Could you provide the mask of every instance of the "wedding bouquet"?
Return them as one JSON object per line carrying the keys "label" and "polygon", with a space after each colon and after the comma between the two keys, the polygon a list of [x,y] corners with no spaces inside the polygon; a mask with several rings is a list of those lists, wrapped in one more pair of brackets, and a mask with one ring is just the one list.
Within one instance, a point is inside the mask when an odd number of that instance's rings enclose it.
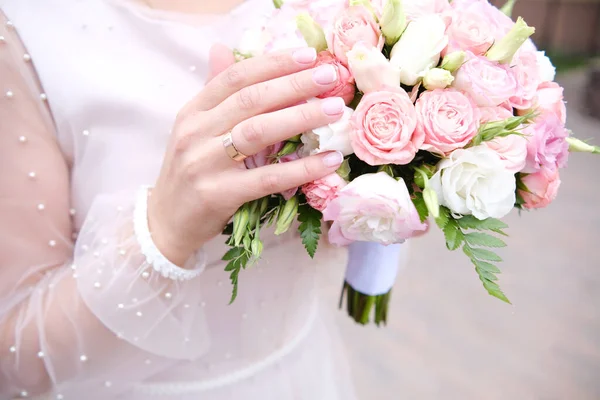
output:
{"label": "wedding bouquet", "polygon": [[[236,53],[241,59],[291,47],[311,46],[318,51],[317,64],[332,64],[339,75],[337,87],[320,97],[341,96],[349,104],[341,120],[290,139],[246,160],[249,168],[333,150],[341,151],[346,159],[337,173],[287,192],[248,203],[236,213],[229,228],[231,250],[224,256],[234,286],[232,300],[236,297],[239,272],[261,256],[262,244],[259,234],[262,228],[273,223],[277,234],[285,233],[297,218],[302,241],[311,258],[316,252],[323,222],[331,223],[327,238],[335,245],[352,246],[359,256],[366,242],[390,247],[426,231],[431,222],[444,232],[447,249],[464,251],[489,294],[509,303],[497,282],[499,256],[491,249],[503,247],[506,224],[499,220],[515,208],[528,210],[546,207],[555,198],[560,185],[559,170],[566,166],[569,150],[598,153],[600,149],[573,138],[565,127],[566,113],[562,89],[554,80],[555,70],[549,59],[528,38],[535,32],[520,16],[514,23],[510,16],[514,0],[499,9],[484,0],[315,0],[275,1],[276,10],[255,29],[248,32]],[[349,315],[361,324],[386,322],[390,293],[396,273],[366,257],[347,274],[344,290]]]}

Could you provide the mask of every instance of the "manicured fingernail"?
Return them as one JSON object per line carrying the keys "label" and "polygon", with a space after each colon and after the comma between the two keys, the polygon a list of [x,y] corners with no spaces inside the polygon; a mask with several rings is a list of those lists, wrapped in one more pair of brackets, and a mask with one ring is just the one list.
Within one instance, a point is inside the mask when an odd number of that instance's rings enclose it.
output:
{"label": "manicured fingernail", "polygon": [[293,53],[292,57],[297,63],[304,64],[311,64],[316,60],[317,56],[316,50],[315,49],[311,47],[312,48],[304,48],[297,50]]}
{"label": "manicured fingernail", "polygon": [[323,158],[323,162],[326,167],[336,167],[342,164],[344,158],[342,153],[338,151],[336,151],[327,155]]}
{"label": "manicured fingernail", "polygon": [[333,97],[331,98],[327,98],[322,101],[322,109],[325,114],[331,116],[340,114],[344,111],[345,103],[343,99],[338,97]]}
{"label": "manicured fingernail", "polygon": [[336,71],[334,67],[328,64],[324,64],[315,69],[313,73],[313,80],[318,84],[323,85],[327,85],[332,83],[337,80],[337,76]]}

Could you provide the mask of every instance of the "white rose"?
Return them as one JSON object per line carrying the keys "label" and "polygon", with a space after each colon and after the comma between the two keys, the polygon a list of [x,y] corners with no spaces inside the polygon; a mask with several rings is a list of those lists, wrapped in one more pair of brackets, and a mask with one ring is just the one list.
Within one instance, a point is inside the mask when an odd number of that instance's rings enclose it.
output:
{"label": "white rose", "polygon": [[448,45],[448,38],[445,33],[446,29],[446,25],[443,19],[437,15],[427,15],[409,23],[406,29],[391,51],[391,63],[400,69],[401,73],[401,82],[406,85],[413,86],[424,76],[428,70],[434,67],[438,64],[442,50]]}
{"label": "white rose", "polygon": [[398,87],[400,84],[400,70],[389,62],[379,49],[364,42],[358,42],[347,54],[349,66],[356,83],[358,89],[365,93],[379,90],[384,86]]}
{"label": "white rose", "polygon": [[436,191],[440,204],[447,207],[454,213],[465,215],[472,215],[478,219],[483,220],[490,217],[501,218],[508,214],[514,206],[516,199],[516,181],[513,173],[506,169],[500,157],[492,150],[485,146],[477,146],[472,148],[455,150],[449,157],[441,161],[438,165],[438,170],[430,180],[431,188]]}
{"label": "white rose", "polygon": [[301,156],[305,156],[312,155],[327,151],[340,151],[346,156],[354,152],[350,142],[350,132],[352,128],[350,121],[354,110],[347,106],[341,119],[328,125],[314,129],[310,132],[302,134],[301,140],[304,145],[301,152]]}
{"label": "white rose", "polygon": [[438,68],[433,68],[428,71],[423,79],[423,84],[426,89],[431,90],[439,89],[443,89],[451,85],[454,80],[454,78],[450,71],[444,69]]}
{"label": "white rose", "polygon": [[550,59],[546,56],[544,51],[537,51],[536,53],[537,59],[537,63],[540,76],[542,82],[549,82],[554,81],[556,72],[555,68],[552,63]]}

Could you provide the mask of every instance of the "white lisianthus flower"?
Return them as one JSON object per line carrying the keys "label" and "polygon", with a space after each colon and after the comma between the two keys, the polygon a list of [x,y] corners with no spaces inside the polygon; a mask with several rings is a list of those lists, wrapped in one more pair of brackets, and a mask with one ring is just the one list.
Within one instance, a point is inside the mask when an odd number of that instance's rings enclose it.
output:
{"label": "white lisianthus flower", "polygon": [[540,77],[542,82],[551,82],[555,80],[556,70],[552,63],[550,59],[546,56],[544,51],[537,51],[536,53],[537,59],[537,63]]}
{"label": "white lisianthus flower", "polygon": [[364,42],[359,42],[354,45],[352,50],[347,53],[349,67],[357,86],[363,93],[367,93],[379,90],[385,86],[396,87],[400,86],[400,70],[391,64],[378,48]]}
{"label": "white lisianthus flower", "polygon": [[401,73],[401,83],[411,86],[415,85],[420,79],[424,77],[428,70],[434,67],[438,64],[440,58],[440,54],[448,43],[448,38],[446,34],[446,25],[442,17],[435,15],[427,15],[411,22],[409,24],[397,43],[393,47],[390,58],[391,64],[400,69]]}
{"label": "white lisianthus flower", "polygon": [[301,139],[303,146],[300,156],[304,157],[328,151],[340,151],[345,156],[352,154],[354,152],[350,141],[350,132],[352,128],[350,120],[354,110],[346,106],[341,119],[328,125],[324,126],[302,134]]}
{"label": "white lisianthus flower", "polygon": [[478,219],[483,220],[489,218],[501,218],[508,214],[514,206],[516,199],[516,182],[513,172],[507,170],[497,153],[485,146],[477,146],[472,148],[456,150],[438,164],[438,170],[430,180],[430,187],[436,191],[440,204],[447,207],[454,213],[465,215],[472,215]]}

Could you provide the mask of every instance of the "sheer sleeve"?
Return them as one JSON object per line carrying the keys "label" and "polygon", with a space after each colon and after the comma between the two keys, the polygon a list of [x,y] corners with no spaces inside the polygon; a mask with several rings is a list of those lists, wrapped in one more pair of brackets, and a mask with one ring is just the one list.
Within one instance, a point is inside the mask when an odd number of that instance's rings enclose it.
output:
{"label": "sheer sleeve", "polygon": [[[205,352],[208,344],[197,281],[201,272],[200,261],[194,258],[183,269],[169,264],[153,246],[145,218],[146,191],[142,190],[98,196],[75,240],[73,233],[70,208],[69,166],[57,144],[53,121],[33,68],[35,61],[27,55],[14,27],[0,13],[0,400],[44,394],[59,398],[108,398],[168,368],[179,360],[197,358]],[[103,388],[97,394],[89,391],[93,387]]]}

